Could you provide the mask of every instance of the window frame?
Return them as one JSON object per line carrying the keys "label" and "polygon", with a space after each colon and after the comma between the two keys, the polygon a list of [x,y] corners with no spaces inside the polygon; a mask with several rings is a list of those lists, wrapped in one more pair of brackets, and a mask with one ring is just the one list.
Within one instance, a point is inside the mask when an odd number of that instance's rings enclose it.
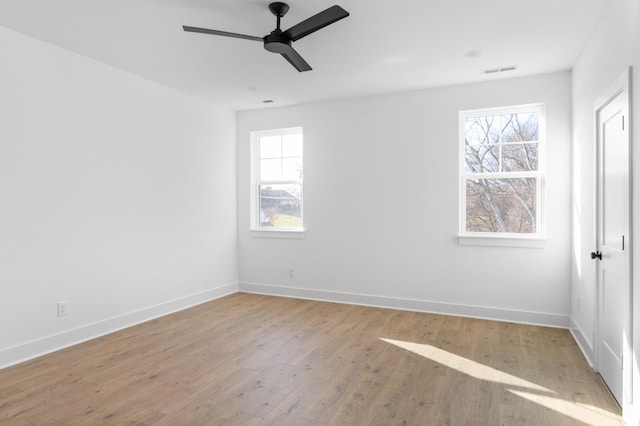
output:
{"label": "window frame", "polygon": [[[546,200],[545,181],[546,146],[546,123],[545,106],[542,102],[512,106],[476,109],[459,111],[459,216],[458,239],[460,245],[484,245],[514,247],[533,247],[542,248],[546,239],[545,200]],[[539,118],[538,127],[538,166],[536,171],[517,171],[481,173],[467,172],[466,167],[466,159],[465,120],[472,117],[495,116],[529,112],[536,112]],[[467,196],[467,181],[477,179],[504,179],[507,178],[536,178],[536,214],[535,233],[495,232],[472,232],[466,230]]]}
{"label": "window frame", "polygon": [[[257,237],[292,238],[302,238],[305,232],[304,223],[304,165],[301,179],[274,180],[264,181],[260,180],[260,141],[263,137],[299,134],[303,137],[302,146],[302,157],[304,163],[304,144],[303,127],[294,127],[256,131],[250,132],[250,183],[251,187],[250,194],[250,235]],[[300,215],[301,223],[301,227],[262,227],[260,221],[260,187],[268,184],[277,185],[284,185],[289,184],[300,185],[301,197]]]}

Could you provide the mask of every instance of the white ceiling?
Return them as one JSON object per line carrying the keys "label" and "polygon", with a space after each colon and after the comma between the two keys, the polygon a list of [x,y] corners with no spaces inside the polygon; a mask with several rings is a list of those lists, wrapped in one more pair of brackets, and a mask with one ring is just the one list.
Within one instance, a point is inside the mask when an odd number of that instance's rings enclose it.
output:
{"label": "white ceiling", "polygon": [[[283,19],[282,28],[286,29],[336,3],[350,12],[350,16],[294,43],[294,47],[314,69],[300,74],[279,55],[267,52],[259,42],[209,35],[182,32],[182,25],[196,26],[263,37],[275,28],[275,18],[268,10],[268,0],[0,0],[0,25],[9,28],[160,83],[237,110],[264,108],[263,100],[273,99],[272,107],[326,99],[383,93],[566,70],[573,65],[609,0],[289,0],[290,11]],[[481,69],[512,65],[519,67],[515,71],[489,76],[481,75]],[[464,54],[476,50],[482,53],[472,59]]]}

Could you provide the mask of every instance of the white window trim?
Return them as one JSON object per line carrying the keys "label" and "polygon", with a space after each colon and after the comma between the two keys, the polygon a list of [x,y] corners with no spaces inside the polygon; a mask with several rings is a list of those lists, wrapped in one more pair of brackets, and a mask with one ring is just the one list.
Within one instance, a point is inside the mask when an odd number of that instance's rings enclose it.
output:
{"label": "white window trim", "polygon": [[[457,237],[460,245],[483,246],[514,247],[544,248],[546,244],[546,205],[545,174],[546,152],[546,119],[544,103],[460,111],[459,117],[459,228]],[[465,157],[465,121],[466,117],[497,115],[530,112],[534,110],[538,111],[541,118],[538,131],[539,135],[538,142],[538,170],[534,171],[499,173],[469,173],[465,171],[466,166]],[[507,233],[475,232],[466,232],[466,181],[475,178],[504,178],[507,177],[514,178],[533,177],[537,178],[536,193],[536,234]]]}
{"label": "white window trim", "polygon": [[[259,141],[261,137],[270,136],[303,133],[302,127],[293,127],[289,128],[257,131],[250,132],[250,217],[249,235],[253,237],[270,238],[281,238],[300,239],[304,238],[305,229],[304,226],[304,190],[303,179],[298,180],[276,181],[260,181],[259,176],[260,153],[259,148]],[[301,209],[301,216],[303,227],[297,228],[264,228],[259,226],[260,209],[259,190],[259,185],[270,184],[286,184],[288,183],[300,184],[302,188],[302,197],[303,201]],[[304,151],[304,139],[303,141],[303,153]]]}
{"label": "white window trim", "polygon": [[306,230],[304,229],[278,228],[280,229],[269,230],[267,229],[250,229],[248,234],[252,237],[261,238],[269,238],[292,239],[304,239],[305,234]]}

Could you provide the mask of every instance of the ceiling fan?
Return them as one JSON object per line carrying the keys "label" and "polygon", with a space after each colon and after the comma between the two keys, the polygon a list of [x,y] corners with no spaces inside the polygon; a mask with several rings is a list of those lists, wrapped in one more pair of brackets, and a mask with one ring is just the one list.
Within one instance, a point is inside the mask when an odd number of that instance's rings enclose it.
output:
{"label": "ceiling fan", "polygon": [[296,41],[339,20],[348,17],[349,13],[339,6],[335,5],[297,24],[285,31],[281,31],[280,24],[281,18],[288,12],[289,6],[282,2],[274,2],[269,5],[269,9],[277,18],[277,26],[271,33],[263,37],[253,36],[223,31],[187,26],[183,26],[184,31],[217,35],[238,38],[263,42],[266,50],[280,54],[292,65],[300,72],[312,70],[311,66],[304,60],[292,46],[292,42]]}

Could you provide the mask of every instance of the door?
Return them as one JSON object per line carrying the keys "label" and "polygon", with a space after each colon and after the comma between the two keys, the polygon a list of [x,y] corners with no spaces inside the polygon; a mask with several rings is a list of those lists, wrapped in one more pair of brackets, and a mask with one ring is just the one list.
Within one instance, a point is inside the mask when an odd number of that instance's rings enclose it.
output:
{"label": "door", "polygon": [[623,404],[623,389],[630,389],[624,382],[623,366],[625,355],[631,346],[629,321],[631,301],[630,284],[630,244],[629,237],[630,225],[629,140],[628,117],[629,106],[628,83],[628,73],[625,73],[609,96],[596,110],[598,159],[597,176],[597,251],[591,255],[597,262],[597,280],[599,312],[598,318],[597,361],[598,371],[619,403]]}

